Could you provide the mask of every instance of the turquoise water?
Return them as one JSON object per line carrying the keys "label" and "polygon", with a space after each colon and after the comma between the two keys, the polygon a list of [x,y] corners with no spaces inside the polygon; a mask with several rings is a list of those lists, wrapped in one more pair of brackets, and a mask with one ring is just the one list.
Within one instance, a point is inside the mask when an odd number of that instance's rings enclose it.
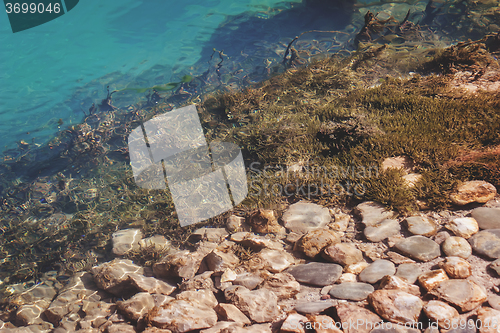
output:
{"label": "turquoise water", "polygon": [[[250,0],[238,1],[224,0],[202,1],[198,0],[178,1],[150,0],[86,0],[80,2],[73,10],[54,20],[34,28],[13,34],[6,15],[0,13],[0,109],[0,141],[3,149],[15,147],[21,139],[29,143],[43,144],[58,131],[80,122],[83,117],[82,109],[87,110],[93,102],[98,102],[105,97],[107,84],[118,90],[134,81],[143,86],[171,82],[191,71],[196,63],[206,63],[209,51],[215,47],[226,47],[225,54],[241,53],[241,41],[226,40],[225,45],[214,45],[214,32],[224,23],[228,24],[232,20],[253,17],[259,22],[295,4],[291,2],[284,3],[277,0]],[[131,102],[140,96],[129,96]],[[229,49],[233,42],[234,50]],[[251,41],[253,36],[246,36]]]}

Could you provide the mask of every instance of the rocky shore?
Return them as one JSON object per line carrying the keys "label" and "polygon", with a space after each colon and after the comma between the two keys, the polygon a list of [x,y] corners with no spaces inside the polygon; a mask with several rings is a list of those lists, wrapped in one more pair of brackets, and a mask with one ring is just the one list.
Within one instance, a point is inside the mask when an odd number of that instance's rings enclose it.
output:
{"label": "rocky shore", "polygon": [[[351,210],[321,206],[304,200],[290,205],[280,217],[274,210],[261,209],[250,212],[244,217],[232,215],[227,219],[226,228],[200,228],[189,237],[198,247],[192,250],[170,248],[170,243],[161,234],[144,239],[140,229],[126,229],[115,232],[112,237],[114,260],[94,266],[90,271],[77,273],[68,280],[61,280],[56,271],[45,273],[41,281],[26,289],[11,288],[8,310],[1,315],[0,332],[11,333],[73,332],[88,333],[143,332],[147,333],[188,332],[218,333],[255,332],[380,333],[385,332],[412,333],[416,332],[485,333],[500,331],[500,299],[498,286],[500,279],[500,202],[495,187],[484,181],[471,181],[461,184],[451,197],[456,209],[437,212],[423,209],[409,216],[401,216],[374,202],[362,202]],[[146,248],[166,254],[150,267],[141,267],[125,257],[129,252]]]}

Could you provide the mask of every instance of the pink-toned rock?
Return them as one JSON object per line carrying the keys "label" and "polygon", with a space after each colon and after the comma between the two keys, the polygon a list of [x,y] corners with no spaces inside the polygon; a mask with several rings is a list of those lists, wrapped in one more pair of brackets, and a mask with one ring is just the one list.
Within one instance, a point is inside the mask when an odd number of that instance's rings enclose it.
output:
{"label": "pink-toned rock", "polygon": [[465,279],[472,274],[472,268],[470,263],[463,259],[459,257],[447,257],[445,262],[440,265],[446,272],[450,278],[457,279]]}
{"label": "pink-toned rock", "polygon": [[354,245],[347,243],[339,243],[330,245],[324,248],[322,255],[326,260],[343,265],[350,265],[354,264],[363,260],[363,255],[361,251],[357,249]]}
{"label": "pink-toned rock", "polygon": [[378,315],[389,321],[400,324],[413,323],[417,322],[424,304],[421,299],[417,296],[409,294],[408,293],[396,290],[376,290],[368,296],[368,300]]}
{"label": "pink-toned rock", "polygon": [[425,304],[423,309],[428,318],[433,322],[437,322],[440,328],[450,328],[453,323],[458,324],[459,318],[459,314],[457,310],[446,303],[436,300],[432,300]]}
{"label": "pink-toned rock", "polygon": [[122,314],[124,314],[127,318],[131,320],[136,321],[151,310],[155,305],[153,296],[146,292],[142,292],[135,295],[129,299],[124,301],[118,301],[116,305]]}
{"label": "pink-toned rock", "polygon": [[253,231],[257,233],[264,233],[262,234],[271,233],[281,233],[286,231],[278,222],[275,214],[273,210],[259,209],[251,213],[250,213],[246,220],[247,224],[251,226]]}
{"label": "pink-toned rock", "polygon": [[242,323],[244,325],[249,325],[251,322],[246,315],[241,312],[237,307],[231,304],[221,303],[214,308],[218,315],[219,320],[223,321],[234,322]]}
{"label": "pink-toned rock", "polygon": [[183,250],[169,255],[159,262],[153,265],[153,271],[156,277],[162,278],[179,277],[188,279],[194,277],[198,270],[202,261],[206,254],[204,253],[195,252],[191,253],[191,252],[187,250]]}
{"label": "pink-toned rock", "polygon": [[296,281],[292,275],[288,273],[279,273],[271,276],[266,279],[262,287],[273,292],[278,298],[278,300],[289,299],[296,295],[300,290],[300,283]]}
{"label": "pink-toned rock", "polygon": [[214,310],[205,306],[183,300],[173,300],[157,310],[150,316],[150,320],[153,325],[160,328],[166,328],[171,330],[174,332],[188,332],[193,330],[209,328],[215,325],[217,321],[217,315]]}
{"label": "pink-toned rock", "polygon": [[338,233],[332,230],[328,229],[320,229],[316,230],[310,231],[302,237],[299,240],[295,245],[295,249],[303,253],[308,257],[313,258],[320,253],[323,249],[331,244],[334,244],[340,242],[340,237]]}
{"label": "pink-toned rock", "polygon": [[200,290],[193,290],[185,291],[177,295],[176,298],[178,300],[184,300],[199,304],[210,308],[214,308],[218,303],[217,299],[212,291],[207,289]]}
{"label": "pink-toned rock", "polygon": [[444,280],[436,286],[430,293],[445,301],[458,307],[463,312],[471,311],[479,306],[487,300],[487,295],[483,289],[472,281],[461,279]]}
{"label": "pink-toned rock", "polygon": [[458,205],[465,205],[474,202],[481,203],[485,203],[494,198],[497,192],[496,188],[491,184],[487,182],[483,181],[467,181],[460,185],[455,192],[450,195],[451,200]]}
{"label": "pink-toned rock", "polygon": [[335,322],[331,317],[324,315],[310,315],[309,318],[310,321],[306,324],[306,329],[313,329],[317,333],[343,333],[338,327]]}
{"label": "pink-toned rock", "polygon": [[273,292],[266,289],[260,289],[251,291],[244,287],[240,286],[231,286],[233,287],[226,288],[224,292],[225,298],[233,304],[253,321],[259,323],[269,322],[275,319],[279,314],[277,306],[278,297]]}
{"label": "pink-toned rock", "polygon": [[382,322],[382,320],[379,316],[372,312],[366,309],[352,304],[347,303],[343,303],[336,307],[338,316],[344,328],[343,329],[344,333],[369,333],[373,328],[375,324]]}
{"label": "pink-toned rock", "polygon": [[132,273],[143,275],[145,270],[139,266],[134,264],[131,260],[125,259],[114,259],[113,261],[104,263],[98,266],[92,268],[91,272],[94,276],[94,280],[98,287],[107,291],[115,295],[122,296],[125,290],[130,289],[131,286],[131,282],[129,278],[129,274]]}
{"label": "pink-toned rock", "polygon": [[217,333],[234,332],[234,330],[242,329],[243,325],[242,323],[234,322],[222,321],[220,321],[210,328],[206,329],[200,331],[200,333]]}
{"label": "pink-toned rock", "polygon": [[410,284],[407,280],[396,276],[388,275],[381,279],[380,285],[380,289],[394,290],[398,290],[406,292],[413,295],[420,296],[420,288],[414,284]]}
{"label": "pink-toned rock", "polygon": [[481,333],[496,333],[500,331],[500,311],[491,308],[483,307],[478,310],[477,315],[477,321],[483,324],[479,331]]}
{"label": "pink-toned rock", "polygon": [[107,327],[106,332],[109,333],[136,333],[134,326],[127,324],[115,324]]}
{"label": "pink-toned rock", "polygon": [[162,329],[155,327],[148,327],[141,333],[172,333],[172,331],[167,329]]}
{"label": "pink-toned rock", "polygon": [[287,316],[287,317],[281,326],[280,333],[305,333],[305,324],[309,321],[307,317],[304,316],[297,313],[292,313]]}

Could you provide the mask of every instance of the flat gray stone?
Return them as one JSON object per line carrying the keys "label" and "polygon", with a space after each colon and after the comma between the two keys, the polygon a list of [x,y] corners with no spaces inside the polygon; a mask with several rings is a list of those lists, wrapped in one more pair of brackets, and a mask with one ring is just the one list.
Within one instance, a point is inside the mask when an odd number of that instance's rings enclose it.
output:
{"label": "flat gray stone", "polygon": [[372,242],[379,242],[391,236],[398,234],[400,231],[400,223],[396,220],[390,219],[386,219],[378,223],[370,226],[367,226],[364,230],[364,234],[367,239]]}
{"label": "flat gray stone", "polygon": [[446,256],[456,256],[461,258],[466,259],[472,254],[472,248],[468,241],[461,237],[451,236],[445,240],[442,244],[442,249]]}
{"label": "flat gray stone", "polygon": [[480,207],[475,209],[471,212],[471,216],[476,220],[478,224],[480,229],[500,229],[500,209],[485,207]]}
{"label": "flat gray stone", "polygon": [[402,278],[409,282],[411,284],[415,283],[415,282],[420,274],[422,274],[422,270],[417,264],[413,263],[405,263],[398,266],[395,276]]}
{"label": "flat gray stone", "polygon": [[495,259],[500,258],[500,229],[489,229],[481,231],[469,238],[469,242],[473,250],[479,254],[484,255],[490,258]]}
{"label": "flat gray stone", "polygon": [[284,213],[282,218],[285,227],[291,231],[298,232],[305,232],[324,227],[332,220],[328,208],[316,204],[310,203],[299,202],[290,206]]}
{"label": "flat gray stone", "polygon": [[298,282],[318,286],[325,286],[334,284],[340,277],[343,270],[342,266],[337,264],[313,262],[311,263],[298,265],[288,269],[286,272],[291,274]]}
{"label": "flat gray stone", "polygon": [[364,202],[355,207],[355,211],[362,219],[362,223],[366,226],[372,226],[386,219],[390,219],[395,217],[395,213],[391,211],[387,211],[384,206],[375,202],[370,201]]}
{"label": "flat gray stone", "polygon": [[395,275],[396,271],[395,265],[391,261],[380,259],[375,261],[366,268],[359,274],[359,278],[361,281],[373,284],[377,282],[387,275]]}
{"label": "flat gray stone", "polygon": [[476,308],[488,299],[484,290],[478,285],[471,281],[463,279],[449,279],[441,282],[433,289],[430,292],[430,293],[447,302],[451,305],[457,306],[461,312],[467,312]]}
{"label": "flat gray stone", "polygon": [[436,233],[437,229],[436,225],[426,217],[422,216],[412,216],[405,219],[407,224],[409,232],[415,235],[430,236],[434,235]]}
{"label": "flat gray stone", "polygon": [[395,244],[395,247],[404,254],[414,259],[426,262],[431,260],[441,255],[440,247],[437,243],[426,237],[418,235],[407,238]]}
{"label": "flat gray stone", "polygon": [[328,301],[317,301],[315,302],[301,302],[295,305],[294,309],[299,313],[304,314],[317,314],[335,305]]}
{"label": "flat gray stone", "polygon": [[374,290],[374,287],[371,285],[366,283],[352,282],[340,283],[342,284],[335,285],[330,289],[329,294],[333,297],[340,299],[359,301],[366,299],[370,293],[371,294]]}

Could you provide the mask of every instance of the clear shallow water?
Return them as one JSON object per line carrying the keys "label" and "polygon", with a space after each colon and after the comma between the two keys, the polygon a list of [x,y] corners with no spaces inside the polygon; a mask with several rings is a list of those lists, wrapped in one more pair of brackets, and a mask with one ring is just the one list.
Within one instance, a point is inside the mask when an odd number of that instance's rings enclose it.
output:
{"label": "clear shallow water", "polygon": [[[182,76],[175,73],[189,72],[191,66],[216,45],[210,45],[215,31],[228,17],[242,14],[246,17],[254,16],[262,20],[269,16],[274,6],[289,7],[292,2],[281,3],[277,0],[258,0],[232,1],[228,0],[202,1],[197,0],[179,1],[147,0],[87,0],[79,3],[73,10],[54,20],[34,28],[13,34],[6,14],[0,14],[0,109],[0,141],[2,149],[15,147],[20,140],[42,144],[58,131],[81,121],[83,116],[82,109],[87,111],[91,103],[105,97],[107,84],[114,83],[112,89],[122,88],[133,80],[145,86],[170,82]],[[63,126],[58,126],[59,119],[63,120]],[[231,49],[226,49],[225,53],[231,53]]]}

